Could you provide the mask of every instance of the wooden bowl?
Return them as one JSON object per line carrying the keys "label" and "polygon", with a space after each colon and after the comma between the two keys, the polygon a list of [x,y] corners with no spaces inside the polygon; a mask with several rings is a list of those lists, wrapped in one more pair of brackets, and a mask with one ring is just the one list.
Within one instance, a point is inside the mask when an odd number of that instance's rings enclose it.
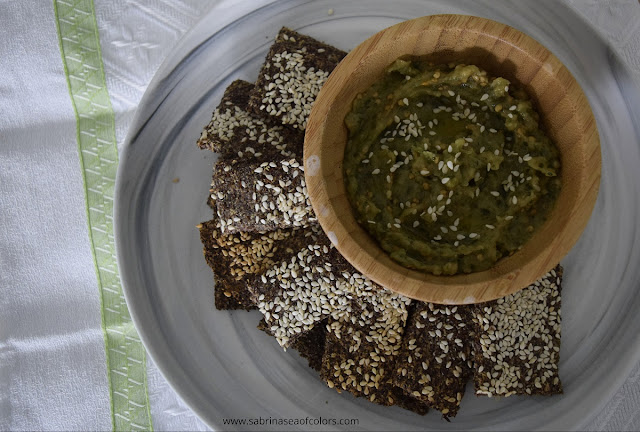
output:
{"label": "wooden bowl", "polygon": [[[399,23],[372,36],[349,53],[331,74],[317,98],[308,121],[304,146],[305,176],[311,202],[322,227],[341,254],[358,270],[379,284],[411,298],[442,304],[462,304],[483,302],[502,297],[528,286],[555,266],[575,244],[587,223],[596,201],[601,175],[600,145],[596,123],[585,95],[567,68],[546,48],[530,37],[506,25],[479,17],[456,15],[434,15]],[[511,256],[500,260],[489,270],[464,275],[437,276],[408,269],[394,262],[356,221],[346,195],[342,163],[348,133],[343,121],[356,95],[365,90],[382,76],[384,69],[399,57],[407,55],[425,58],[439,64],[455,61],[478,65],[494,76],[501,76],[524,87],[533,99],[548,134],[555,142],[561,154],[561,192],[548,220],[520,250]]]}

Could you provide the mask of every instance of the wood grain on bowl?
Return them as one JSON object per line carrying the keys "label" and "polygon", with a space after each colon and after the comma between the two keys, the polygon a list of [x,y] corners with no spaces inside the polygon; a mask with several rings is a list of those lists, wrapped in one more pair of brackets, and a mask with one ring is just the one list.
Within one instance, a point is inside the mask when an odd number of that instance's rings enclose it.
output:
{"label": "wood grain on bowl", "polygon": [[[377,33],[350,52],[332,73],[317,98],[307,125],[304,149],[307,186],[313,207],[325,232],[331,232],[336,247],[352,265],[376,282],[390,289],[416,299],[437,303],[461,304],[482,302],[499,298],[525,287],[553,268],[573,247],[587,224],[598,194],[601,170],[600,141],[595,121],[588,102],[580,87],[567,68],[547,49],[532,38],[509,26],[482,18],[458,15],[436,15],[403,22]],[[545,129],[560,151],[562,167],[562,187],[556,204],[547,221],[517,253],[501,260],[487,271],[455,276],[436,276],[404,268],[390,259],[356,221],[345,193],[342,162],[347,136],[344,120],[354,98],[381,77],[385,68],[400,56],[415,56],[438,63],[459,62],[477,65],[495,76],[505,77],[523,87],[533,99]]]}

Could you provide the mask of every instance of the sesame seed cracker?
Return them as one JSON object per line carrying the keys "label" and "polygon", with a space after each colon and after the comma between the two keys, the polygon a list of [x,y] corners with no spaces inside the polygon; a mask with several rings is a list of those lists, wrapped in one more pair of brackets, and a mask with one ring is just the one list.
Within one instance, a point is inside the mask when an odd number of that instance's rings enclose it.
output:
{"label": "sesame seed cracker", "polygon": [[270,49],[256,83],[256,89],[252,92],[250,109],[257,113],[262,112],[279,119],[283,124],[287,124],[304,131],[311,108],[320,89],[332,71],[346,53],[332,46],[323,43],[311,37],[300,34],[287,28],[282,28],[278,34],[274,43]]}
{"label": "sesame seed cracker", "polygon": [[247,290],[247,282],[253,279],[254,275],[261,272],[286,256],[288,248],[295,244],[296,238],[304,235],[304,230],[297,228],[284,230],[280,229],[264,233],[239,233],[224,235],[220,232],[218,222],[215,219],[199,224],[200,236],[206,261],[213,271],[215,283],[214,287],[216,308],[221,310],[238,309],[252,310],[256,308],[250,300],[250,294]]}
{"label": "sesame seed cracker", "polygon": [[414,308],[409,318],[398,357],[395,366],[394,383],[408,394],[440,411],[445,419],[456,416],[467,384],[472,374],[472,362],[471,345],[469,335],[472,327],[471,306],[461,305],[448,306],[422,302],[414,302]]}
{"label": "sesame seed cracker", "polygon": [[248,111],[250,92],[255,88],[254,84],[239,80],[235,80],[226,90],[220,103],[213,113],[210,122],[203,130],[197,144],[202,149],[207,149],[219,153],[220,159],[233,164],[239,161],[247,162],[252,161],[272,160],[276,158],[289,158],[302,155],[302,146],[304,138],[301,132],[274,122],[266,115],[258,116]]}
{"label": "sesame seed cracker", "polygon": [[266,231],[282,228],[308,226],[316,221],[309,199],[304,178],[304,166],[295,158],[268,162],[239,164],[233,165],[220,160],[213,177],[212,188],[216,203],[216,213],[219,219],[221,232],[226,233],[245,231]]}
{"label": "sesame seed cracker", "polygon": [[558,373],[558,366],[561,335],[560,296],[562,277],[562,267],[558,265],[538,281],[524,289],[508,296],[492,302],[476,305],[474,315],[476,336],[474,340],[475,360],[475,371],[474,378],[476,394],[490,396],[507,396],[518,394],[550,395],[562,393],[562,387]]}

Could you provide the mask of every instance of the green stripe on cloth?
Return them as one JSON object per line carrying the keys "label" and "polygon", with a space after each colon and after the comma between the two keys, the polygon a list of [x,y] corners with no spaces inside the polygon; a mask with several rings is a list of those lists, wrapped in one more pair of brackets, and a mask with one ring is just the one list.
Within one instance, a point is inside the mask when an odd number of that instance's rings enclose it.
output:
{"label": "green stripe on cloth", "polygon": [[102,325],[104,333],[113,429],[118,431],[129,430],[153,430],[149,406],[146,367],[146,353],[136,332],[124,299],[116,261],[113,228],[113,200],[118,157],[115,130],[115,117],[107,90],[93,0],[53,0],[62,58],[77,124],[77,139],[85,189],[90,241],[94,259],[101,300]]}

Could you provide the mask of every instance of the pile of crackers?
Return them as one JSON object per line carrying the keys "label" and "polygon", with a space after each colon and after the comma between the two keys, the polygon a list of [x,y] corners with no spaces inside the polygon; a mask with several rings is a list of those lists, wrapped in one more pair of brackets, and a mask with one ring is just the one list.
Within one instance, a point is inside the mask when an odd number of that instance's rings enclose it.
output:
{"label": "pile of crackers", "polygon": [[335,249],[318,224],[307,195],[302,154],[305,127],[313,102],[326,79],[346,52],[283,27],[271,47],[255,84],[239,80],[231,83],[196,144],[217,154],[208,202],[213,211],[212,219],[199,225],[206,261],[214,271],[216,308],[220,310],[259,310],[263,317],[258,326],[285,348],[296,349],[329,387],[386,406],[396,405],[423,415],[432,407],[446,419],[456,416],[468,382],[473,381],[475,394],[498,398],[513,395],[550,395],[563,392],[558,374],[562,269],[560,265],[529,287],[494,302],[468,305],[439,305],[412,300],[379,286],[353,268]]}

